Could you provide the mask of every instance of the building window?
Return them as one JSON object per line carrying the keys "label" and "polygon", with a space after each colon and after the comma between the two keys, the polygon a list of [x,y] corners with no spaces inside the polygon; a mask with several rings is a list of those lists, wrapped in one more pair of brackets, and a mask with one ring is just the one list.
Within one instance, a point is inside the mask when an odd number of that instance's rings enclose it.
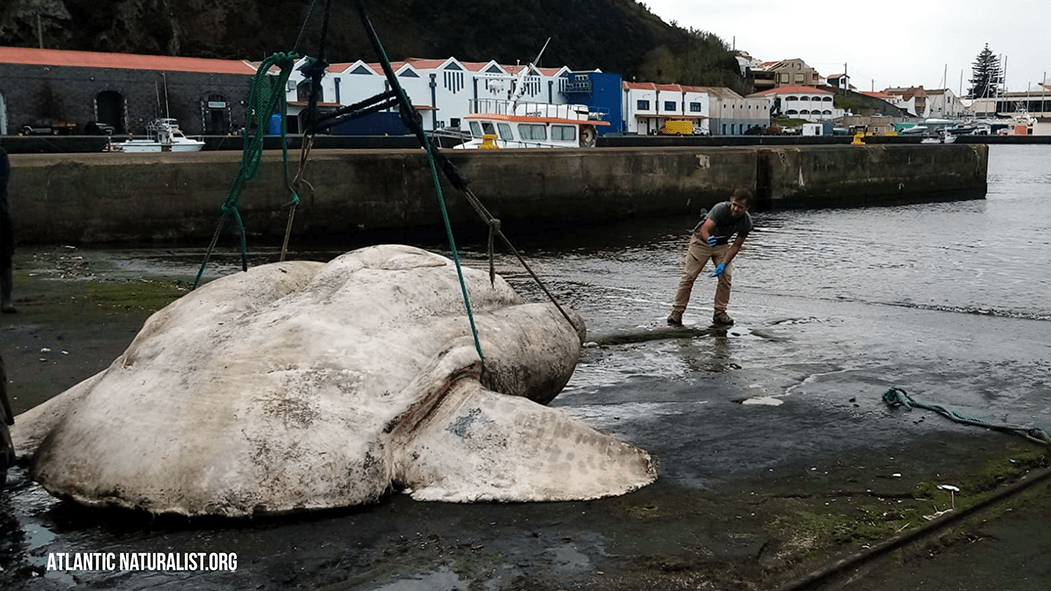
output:
{"label": "building window", "polygon": [[796,83],[801,84],[805,82],[805,75],[801,73],[797,73],[799,74],[796,74],[795,79]]}
{"label": "building window", "polygon": [[677,103],[673,101],[665,101],[664,106],[664,110],[667,111],[676,111],[677,109]]}
{"label": "building window", "polygon": [[832,97],[828,96],[826,96],[822,98],[822,101],[827,102],[831,102],[833,101]]}
{"label": "building window", "polygon": [[443,71],[443,79],[444,87],[454,93],[456,93],[464,87],[464,75],[462,71]]}
{"label": "building window", "polygon": [[641,99],[637,101],[637,110],[644,111],[650,109],[650,100],[643,100]]}
{"label": "building window", "polygon": [[[311,80],[304,80],[297,85],[297,101],[301,102],[305,102],[309,101],[312,87],[312,83]],[[324,88],[323,86],[317,97],[318,102],[324,102]]]}
{"label": "building window", "polygon": [[689,105],[690,112],[698,113],[702,111],[702,104],[699,102],[691,102]]}
{"label": "building window", "polygon": [[798,100],[798,97],[789,95],[791,96],[786,97],[785,101],[793,101]]}

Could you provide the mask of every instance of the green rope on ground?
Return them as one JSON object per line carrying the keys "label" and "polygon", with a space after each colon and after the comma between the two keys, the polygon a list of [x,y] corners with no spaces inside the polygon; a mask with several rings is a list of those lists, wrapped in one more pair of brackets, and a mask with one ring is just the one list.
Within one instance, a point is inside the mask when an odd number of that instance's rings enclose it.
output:
{"label": "green rope on ground", "polygon": [[[281,138],[286,184],[293,196],[288,205],[293,207],[299,203],[299,196],[287,182],[288,162],[285,88],[298,55],[294,53],[275,53],[263,61],[253,78],[246,108],[246,127],[240,169],[221,208],[222,214],[215,235],[195,280],[194,289],[198,286],[211,253],[227,220],[233,219],[239,231],[243,270],[247,272],[246,239],[243,222],[238,206],[240,196],[248,182],[258,174],[261,161],[265,137],[267,133],[271,116],[277,113],[282,115]],[[268,73],[273,66],[281,70],[277,76],[272,76]]]}
{"label": "green rope on ground", "polygon": [[902,406],[911,411],[912,407],[916,407],[937,412],[957,422],[1016,433],[1036,443],[1051,446],[1051,435],[1039,428],[1016,425],[992,423],[976,417],[967,416],[942,406],[919,403],[909,396],[905,390],[893,386],[883,394],[883,401],[891,407]]}

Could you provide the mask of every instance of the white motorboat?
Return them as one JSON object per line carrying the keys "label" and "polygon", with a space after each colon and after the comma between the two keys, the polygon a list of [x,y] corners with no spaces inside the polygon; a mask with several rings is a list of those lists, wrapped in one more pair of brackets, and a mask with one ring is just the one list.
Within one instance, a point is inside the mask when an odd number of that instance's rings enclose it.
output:
{"label": "white motorboat", "polygon": [[146,127],[147,139],[130,139],[124,142],[116,143],[112,145],[117,150],[129,153],[175,152],[193,152],[200,151],[205,144],[202,140],[187,138],[179,128],[177,120],[169,118],[152,120]]}
{"label": "white motorboat", "polygon": [[594,147],[597,135],[597,127],[610,125],[590,112],[586,105],[572,104],[522,103],[494,100],[478,100],[472,107],[472,113],[463,118],[470,130],[471,139],[453,149],[547,148],[582,147]]}

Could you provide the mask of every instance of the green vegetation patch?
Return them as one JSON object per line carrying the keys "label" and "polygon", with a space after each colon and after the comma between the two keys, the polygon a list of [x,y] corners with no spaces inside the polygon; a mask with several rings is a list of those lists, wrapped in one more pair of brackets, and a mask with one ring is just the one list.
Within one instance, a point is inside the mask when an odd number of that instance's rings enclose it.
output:
{"label": "green vegetation patch", "polygon": [[978,503],[1005,486],[1011,485],[1032,470],[1048,467],[1051,460],[1047,448],[1019,446],[1009,450],[1007,455],[989,461],[972,472],[919,482],[909,495],[880,495],[872,491],[845,497],[841,494],[835,499],[817,497],[782,499],[769,526],[772,533],[782,541],[781,555],[791,561],[803,559],[809,555],[852,543],[877,543],[909,530],[920,527],[952,511],[961,511]]}
{"label": "green vegetation patch", "polygon": [[660,511],[657,505],[652,503],[645,503],[641,504],[629,504],[624,507],[624,511],[628,517],[637,520],[644,520],[656,518],[660,516]]}
{"label": "green vegetation patch", "polygon": [[120,283],[113,283],[91,282],[85,284],[84,288],[88,298],[102,307],[126,310],[135,310],[156,311],[166,306],[188,292],[188,288],[173,281],[142,278]]}

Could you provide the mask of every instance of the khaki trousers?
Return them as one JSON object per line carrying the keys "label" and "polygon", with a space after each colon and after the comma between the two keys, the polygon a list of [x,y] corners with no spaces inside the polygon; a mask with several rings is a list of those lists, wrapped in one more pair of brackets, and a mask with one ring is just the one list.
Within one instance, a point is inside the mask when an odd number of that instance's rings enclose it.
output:
{"label": "khaki trousers", "polygon": [[[711,247],[697,240],[691,240],[686,256],[684,270],[673,302],[672,311],[681,315],[685,310],[689,302],[693,286],[697,278],[703,270],[709,259],[717,266],[730,246],[722,245]],[[724,273],[719,276],[714,298],[714,314],[725,313],[729,304],[732,282],[732,262],[725,267]]]}

